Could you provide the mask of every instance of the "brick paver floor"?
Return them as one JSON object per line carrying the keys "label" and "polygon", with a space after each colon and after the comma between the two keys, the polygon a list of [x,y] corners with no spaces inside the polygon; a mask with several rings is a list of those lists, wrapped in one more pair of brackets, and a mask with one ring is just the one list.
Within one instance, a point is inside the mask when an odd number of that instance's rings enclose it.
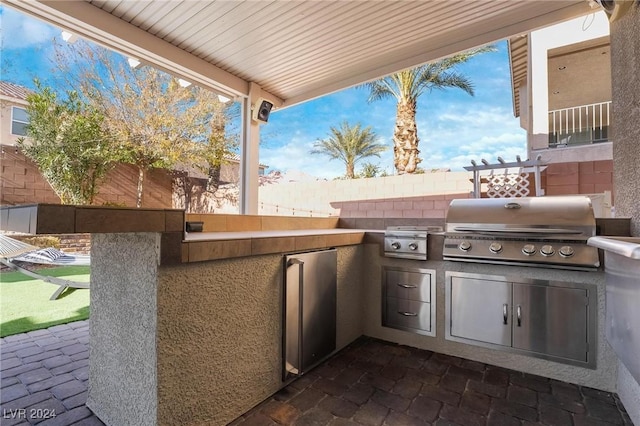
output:
{"label": "brick paver floor", "polygon": [[[633,425],[615,394],[491,366],[476,362],[363,337],[314,370],[302,377],[235,421],[232,425],[391,425],[396,426],[433,424],[442,425],[577,425]],[[96,425],[104,424],[86,407],[89,354],[89,321],[82,321],[0,339],[0,422],[1,426],[38,424],[43,426]]]}
{"label": "brick paver floor", "polygon": [[0,422],[1,426],[38,424],[42,426],[93,425],[104,425],[86,406],[89,356],[89,321],[80,321],[41,330],[10,336],[0,339]]}
{"label": "brick paver floor", "polygon": [[610,393],[476,362],[363,337],[324,363],[233,422],[233,426],[266,425],[393,425],[397,426],[422,425],[557,425],[562,426],[633,425],[617,395]]}

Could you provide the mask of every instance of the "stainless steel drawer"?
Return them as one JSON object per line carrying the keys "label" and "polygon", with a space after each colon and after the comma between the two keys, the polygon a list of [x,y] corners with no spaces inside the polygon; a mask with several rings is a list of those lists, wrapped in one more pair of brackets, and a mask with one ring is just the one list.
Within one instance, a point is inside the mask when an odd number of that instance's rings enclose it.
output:
{"label": "stainless steel drawer", "polygon": [[404,299],[408,299],[425,302],[431,302],[431,274],[413,272],[396,270],[386,270],[386,296]]}
{"label": "stainless steel drawer", "polygon": [[392,297],[387,297],[385,313],[383,317],[383,326],[409,330],[422,330],[427,332],[431,332],[431,304],[407,299],[400,299]]}

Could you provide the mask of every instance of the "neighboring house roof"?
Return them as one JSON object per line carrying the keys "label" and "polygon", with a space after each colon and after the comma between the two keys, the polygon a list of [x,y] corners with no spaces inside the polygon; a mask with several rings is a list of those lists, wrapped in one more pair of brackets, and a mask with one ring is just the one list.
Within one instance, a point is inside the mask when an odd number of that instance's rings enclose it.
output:
{"label": "neighboring house roof", "polygon": [[[198,167],[192,165],[180,164],[174,169],[187,173],[190,177],[203,179],[207,179],[207,174]],[[223,166],[225,165],[239,168],[240,161],[240,157],[235,153],[231,153],[224,156]],[[259,164],[259,169],[266,169],[269,167],[263,164]]]}
{"label": "neighboring house roof", "polygon": [[[229,162],[235,162],[239,163],[240,161],[240,157],[239,155],[234,153],[231,153],[224,156],[224,159]],[[260,162],[259,167],[265,169],[269,167],[270,166],[261,163]]]}
{"label": "neighboring house roof", "polygon": [[10,98],[26,102],[26,99],[29,94],[33,93],[31,90],[25,87],[4,81],[0,81],[0,96],[6,98]]}

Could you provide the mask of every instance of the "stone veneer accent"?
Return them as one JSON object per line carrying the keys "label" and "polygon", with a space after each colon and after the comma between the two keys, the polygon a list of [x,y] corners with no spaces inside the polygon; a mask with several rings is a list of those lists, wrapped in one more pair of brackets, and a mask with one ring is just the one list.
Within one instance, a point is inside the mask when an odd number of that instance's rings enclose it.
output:
{"label": "stone veneer accent", "polygon": [[[640,75],[637,71],[640,67],[640,7],[637,2],[629,12],[611,24],[611,49],[613,110],[612,121],[613,140],[614,184],[616,192],[616,215],[631,217],[631,236],[640,236],[640,154]],[[640,385],[621,364],[619,369],[618,392],[634,424],[640,424]]]}

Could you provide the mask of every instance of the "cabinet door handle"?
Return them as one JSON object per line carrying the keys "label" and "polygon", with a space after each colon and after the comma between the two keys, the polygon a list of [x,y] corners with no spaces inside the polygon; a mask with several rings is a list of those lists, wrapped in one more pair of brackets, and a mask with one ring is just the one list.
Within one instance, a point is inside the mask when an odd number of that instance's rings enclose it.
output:
{"label": "cabinet door handle", "polygon": [[503,324],[506,325],[508,324],[508,304],[504,303],[506,304],[503,304]]}
{"label": "cabinet door handle", "polygon": [[418,288],[417,287],[416,285],[412,285],[406,284],[397,283],[398,286],[406,289],[414,288]]}
{"label": "cabinet door handle", "polygon": [[398,311],[398,314],[400,314],[404,316],[415,316],[419,315],[417,313],[409,312]]}
{"label": "cabinet door handle", "polygon": [[520,327],[521,325],[521,306],[519,305],[517,305],[516,313],[517,319],[517,326]]}

